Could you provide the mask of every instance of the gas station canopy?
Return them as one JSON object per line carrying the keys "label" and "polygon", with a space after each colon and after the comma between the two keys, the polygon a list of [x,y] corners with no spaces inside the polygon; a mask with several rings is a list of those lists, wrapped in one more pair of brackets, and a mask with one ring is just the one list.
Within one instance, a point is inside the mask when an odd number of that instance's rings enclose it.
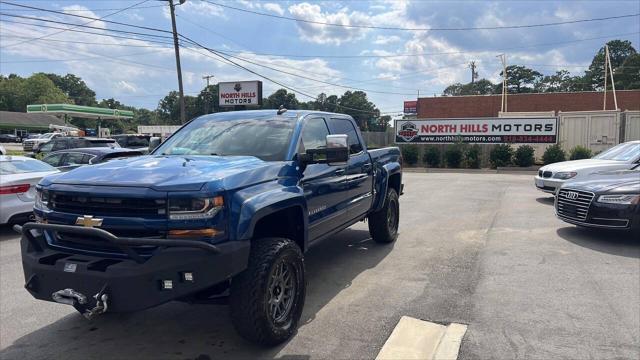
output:
{"label": "gas station canopy", "polygon": [[34,104],[32,105],[27,105],[27,113],[42,113],[54,115],[65,115],[83,118],[97,119],[104,120],[125,119],[133,117],[133,111],[114,109],[93,107],[68,104]]}

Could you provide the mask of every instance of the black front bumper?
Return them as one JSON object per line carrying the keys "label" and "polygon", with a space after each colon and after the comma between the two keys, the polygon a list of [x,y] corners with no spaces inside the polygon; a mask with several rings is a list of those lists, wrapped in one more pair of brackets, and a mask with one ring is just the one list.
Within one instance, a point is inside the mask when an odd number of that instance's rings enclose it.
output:
{"label": "black front bumper", "polygon": [[[249,242],[230,241],[214,246],[200,241],[155,239],[144,239],[118,238],[102,230],[61,225],[27,223],[22,229],[21,249],[26,288],[35,298],[53,302],[52,294],[60,290],[71,289],[82,294],[95,303],[94,295],[106,293],[109,299],[108,312],[129,312],[149,308],[173,300],[186,297],[229,279],[246,268],[249,254]],[[51,249],[40,230],[73,232],[86,235],[102,236],[101,232],[109,234],[113,243],[126,248],[136,245],[158,245],[159,247],[151,257],[145,259],[129,257],[125,258],[118,258],[80,254]],[[167,280],[171,280],[173,289],[163,289],[162,283]],[[185,280],[184,273],[192,273],[192,281]]]}
{"label": "black front bumper", "polygon": [[587,227],[601,228],[617,230],[635,230],[640,229],[640,205],[609,204],[592,201],[589,207],[586,219],[582,220],[559,215],[556,208],[556,216],[563,221],[576,225]]}

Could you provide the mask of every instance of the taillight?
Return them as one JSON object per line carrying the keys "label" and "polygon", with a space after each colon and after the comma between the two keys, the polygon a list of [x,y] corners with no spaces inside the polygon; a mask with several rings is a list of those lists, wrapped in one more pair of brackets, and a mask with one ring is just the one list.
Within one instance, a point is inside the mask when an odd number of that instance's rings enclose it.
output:
{"label": "taillight", "polygon": [[0,186],[0,195],[11,194],[23,193],[28,191],[32,185],[28,184],[21,184],[19,185]]}

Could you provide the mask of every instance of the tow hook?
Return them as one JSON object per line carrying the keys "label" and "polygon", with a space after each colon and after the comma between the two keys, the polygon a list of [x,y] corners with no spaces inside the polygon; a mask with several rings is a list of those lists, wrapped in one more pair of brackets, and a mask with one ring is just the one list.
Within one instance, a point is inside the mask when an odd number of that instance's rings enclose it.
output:
{"label": "tow hook", "polygon": [[86,318],[91,319],[96,316],[105,313],[108,308],[108,295],[103,290],[93,296],[97,304],[93,308],[89,309],[87,301],[87,297],[83,294],[69,288],[57,291],[52,294],[52,299],[56,302],[72,306]]}

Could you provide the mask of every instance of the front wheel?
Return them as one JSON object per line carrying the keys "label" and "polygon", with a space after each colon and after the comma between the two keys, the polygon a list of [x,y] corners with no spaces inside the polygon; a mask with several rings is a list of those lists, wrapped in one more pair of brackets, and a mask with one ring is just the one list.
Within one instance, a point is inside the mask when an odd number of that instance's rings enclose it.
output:
{"label": "front wheel", "polygon": [[382,243],[390,243],[396,240],[398,235],[399,219],[399,198],[395,189],[390,188],[386,194],[385,201],[383,208],[369,215],[368,220],[370,234],[375,242]]}
{"label": "front wheel", "polygon": [[250,341],[264,345],[275,345],[289,339],[297,328],[304,304],[306,288],[304,269],[304,259],[300,249],[292,240],[281,238],[263,238],[252,241],[248,268],[233,279],[231,284],[230,307],[233,324],[240,335]]}

